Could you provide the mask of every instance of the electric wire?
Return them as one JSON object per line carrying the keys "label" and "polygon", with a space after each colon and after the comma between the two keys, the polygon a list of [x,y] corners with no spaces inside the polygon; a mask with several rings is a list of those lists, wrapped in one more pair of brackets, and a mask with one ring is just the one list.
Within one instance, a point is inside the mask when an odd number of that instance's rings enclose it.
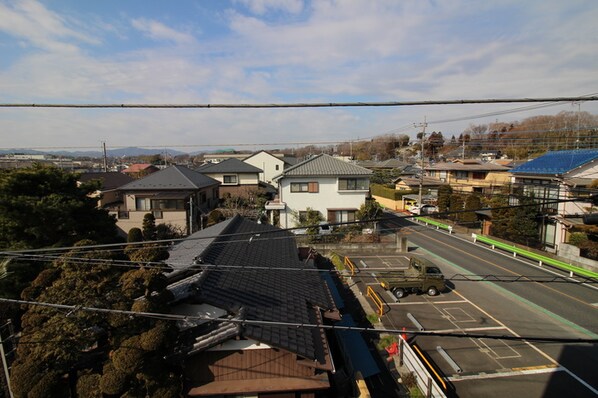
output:
{"label": "electric wire", "polygon": [[68,310],[71,315],[76,312],[82,311],[109,314],[113,314],[143,317],[168,321],[178,321],[182,322],[197,321],[208,321],[222,323],[232,323],[242,325],[252,325],[266,327],[304,328],[324,330],[353,331],[369,333],[407,334],[421,336],[455,337],[460,338],[481,338],[522,341],[577,343],[597,343],[598,339],[580,338],[567,338],[544,336],[489,335],[485,334],[425,331],[406,329],[397,329],[375,328],[351,326],[333,325],[313,323],[288,322],[245,319],[222,318],[199,315],[184,315],[161,313],[143,312],[90,307],[79,305],[69,305],[23,300],[0,298],[0,302],[32,306],[39,306],[63,310]]}

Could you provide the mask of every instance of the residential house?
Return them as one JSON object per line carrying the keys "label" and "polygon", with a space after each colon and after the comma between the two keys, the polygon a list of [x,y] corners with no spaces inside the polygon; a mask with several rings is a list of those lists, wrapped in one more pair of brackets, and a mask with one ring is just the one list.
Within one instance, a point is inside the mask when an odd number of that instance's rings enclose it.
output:
{"label": "residential house", "polygon": [[278,224],[284,228],[289,228],[297,225],[300,218],[305,216],[307,209],[317,210],[327,222],[341,222],[354,221],[357,210],[363,205],[369,194],[370,177],[373,171],[335,158],[326,154],[320,154],[286,169],[278,176],[273,179],[278,185],[278,198],[266,204],[266,208],[272,220],[278,221]]}
{"label": "residential house", "polygon": [[246,153],[214,153],[210,154],[203,154],[203,158],[206,163],[219,163],[228,159],[234,158],[235,159],[242,160],[246,158],[250,154]]}
{"label": "residential house", "polygon": [[[448,185],[447,183],[435,178],[424,176],[421,178],[410,176],[401,176],[393,181],[396,190],[407,192],[418,192],[416,193],[406,194],[402,196],[401,203],[395,203],[395,210],[408,210],[411,206],[429,204],[434,206],[437,204],[438,194],[438,189],[444,185]],[[422,204],[418,204],[419,198],[419,193],[420,185],[422,190]]]}
{"label": "residential house", "polygon": [[259,175],[263,170],[250,164],[248,164],[236,158],[230,158],[217,163],[206,163],[195,170],[220,182],[219,196],[221,199],[230,196],[236,196],[246,198],[255,197],[260,188],[259,181]]}
{"label": "residential house", "polygon": [[284,154],[274,154],[263,150],[255,153],[243,160],[244,162],[254,166],[262,170],[259,176],[260,181],[264,182],[272,185],[274,177],[280,174],[286,168],[292,165],[285,160]]}
{"label": "residential house", "polygon": [[189,233],[202,228],[202,217],[218,205],[218,189],[220,182],[186,167],[174,165],[120,187],[123,199],[123,206],[116,211],[117,219],[117,225],[125,234],[133,227],[141,228],[144,215],[152,211],[157,223],[167,223],[180,228]]}
{"label": "residential house", "polygon": [[92,196],[98,198],[98,206],[102,208],[118,208],[118,205],[122,204],[122,192],[118,188],[134,180],[133,178],[125,174],[117,172],[89,172],[80,174],[79,181],[81,183],[89,182],[96,180],[100,181],[101,185],[100,189],[95,192]]}
{"label": "residential house", "polygon": [[590,193],[595,192],[589,189],[590,184],[598,178],[598,149],[574,150],[549,152],[537,158],[511,169],[513,187],[521,187],[526,194],[532,194],[537,201],[542,203],[541,208],[544,215],[540,233],[541,241],[547,251],[558,252],[560,244],[567,242],[569,233],[578,225],[583,224],[583,216],[593,211],[591,200],[589,199]]}
{"label": "residential house", "polygon": [[446,182],[456,191],[466,192],[493,193],[497,187],[501,187],[508,184],[510,180],[509,169],[508,167],[492,163],[485,163],[479,160],[473,159],[468,159],[464,160],[456,160],[452,162],[442,162],[423,167],[428,176],[435,178],[442,182]]}
{"label": "residential house", "polygon": [[127,168],[121,171],[125,174],[137,179],[144,177],[152,173],[156,172],[160,170],[159,168],[151,164],[132,164]]}
{"label": "residential house", "polygon": [[360,166],[372,170],[389,170],[387,171],[395,170],[402,171],[410,165],[404,162],[397,159],[388,159],[383,161],[367,160],[361,161],[357,163]]}
{"label": "residential house", "polygon": [[230,396],[314,397],[316,393],[329,393],[331,374],[335,369],[325,329],[289,325],[326,324],[341,319],[327,287],[313,266],[300,260],[298,252],[290,233],[266,224],[257,224],[238,216],[193,234],[173,248],[167,261],[174,271],[170,274],[168,287],[174,298],[171,304],[172,313],[189,317],[188,321],[178,323],[180,335],[177,341],[186,342],[181,348],[179,356],[185,375],[185,396],[219,397]]}

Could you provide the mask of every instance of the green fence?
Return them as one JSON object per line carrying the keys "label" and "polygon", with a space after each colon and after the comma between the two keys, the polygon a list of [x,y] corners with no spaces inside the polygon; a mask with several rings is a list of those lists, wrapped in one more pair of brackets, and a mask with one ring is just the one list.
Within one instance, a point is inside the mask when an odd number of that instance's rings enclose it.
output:
{"label": "green fence", "polygon": [[519,255],[526,258],[538,261],[540,266],[545,264],[567,271],[572,275],[575,274],[589,278],[598,279],[598,273],[549,257],[529,251],[513,245],[495,240],[482,235],[472,234],[475,243],[478,241],[489,245],[493,248],[498,248],[513,253],[513,257]]}
{"label": "green fence", "polygon": [[437,229],[442,229],[446,230],[450,233],[452,233],[452,226],[441,223],[435,220],[424,217],[414,217],[419,221],[424,223],[427,225],[432,225],[437,227]]}

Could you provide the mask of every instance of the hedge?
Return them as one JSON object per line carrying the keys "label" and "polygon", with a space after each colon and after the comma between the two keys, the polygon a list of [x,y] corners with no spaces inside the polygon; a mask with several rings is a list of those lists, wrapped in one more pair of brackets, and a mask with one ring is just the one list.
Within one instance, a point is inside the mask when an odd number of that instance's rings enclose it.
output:
{"label": "hedge", "polygon": [[413,194],[414,192],[413,190],[405,191],[398,191],[393,188],[389,188],[383,185],[377,184],[370,184],[371,195],[378,196],[397,201],[403,199],[401,198],[405,195]]}

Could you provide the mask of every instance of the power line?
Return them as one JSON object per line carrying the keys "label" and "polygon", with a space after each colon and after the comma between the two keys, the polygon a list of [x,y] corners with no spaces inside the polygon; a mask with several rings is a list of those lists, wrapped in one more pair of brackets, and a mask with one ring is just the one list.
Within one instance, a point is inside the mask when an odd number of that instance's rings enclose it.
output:
{"label": "power line", "polygon": [[400,334],[405,333],[413,335],[466,338],[482,338],[508,340],[577,343],[597,343],[598,339],[564,338],[556,337],[534,336],[492,335],[480,334],[443,332],[397,329],[386,329],[350,326],[332,325],[312,323],[287,322],[228,318],[221,318],[206,316],[143,312],[100,308],[77,305],[69,305],[32,301],[0,298],[0,302],[23,305],[40,306],[62,310],[68,310],[69,315],[79,311],[125,315],[158,319],[168,321],[179,321],[183,322],[194,321],[210,321],[222,323],[233,323],[241,325],[254,325],[268,327],[309,328],[309,329],[332,330],[366,332],[377,333]]}
{"label": "power line", "polygon": [[340,102],[318,103],[282,103],[226,104],[222,103],[208,104],[123,104],[94,104],[58,103],[0,103],[0,108],[88,108],[153,109],[249,109],[272,108],[312,108],[335,107],[383,107],[406,106],[443,105],[480,104],[513,103],[565,102],[586,101],[598,101],[598,96],[577,96],[575,97],[518,98],[494,99],[477,99],[443,100],[401,101],[375,102]]}

